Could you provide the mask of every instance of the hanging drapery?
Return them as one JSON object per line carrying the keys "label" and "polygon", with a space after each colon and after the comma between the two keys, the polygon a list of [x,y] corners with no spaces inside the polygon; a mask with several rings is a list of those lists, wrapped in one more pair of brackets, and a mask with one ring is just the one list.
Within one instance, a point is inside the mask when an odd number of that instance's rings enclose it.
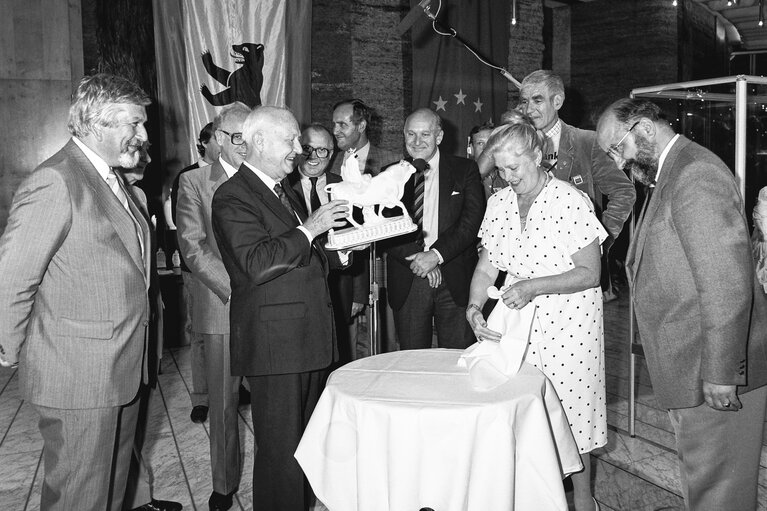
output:
{"label": "hanging drapery", "polygon": [[[413,109],[427,107],[437,112],[442,118],[445,135],[440,149],[455,154],[465,156],[466,141],[471,128],[489,121],[498,122],[502,113],[506,110],[508,83],[497,70],[483,64],[453,37],[438,35],[425,15],[414,26],[411,32],[413,44]],[[444,32],[446,27],[451,27],[484,58],[495,65],[505,67],[508,54],[509,13],[510,9],[508,0],[442,0],[441,10],[437,17],[437,30]],[[431,0],[430,12],[436,15],[440,0]],[[417,5],[419,0],[411,0],[411,6]]]}
{"label": "hanging drapery", "polygon": [[202,0],[154,0],[155,35],[158,72],[158,96],[161,104],[166,172],[171,180],[175,171],[197,159],[195,144],[200,129],[223,107],[239,100],[251,107],[266,105],[289,106],[300,120],[306,119],[310,110],[310,66],[311,0],[224,0],[213,2]]}

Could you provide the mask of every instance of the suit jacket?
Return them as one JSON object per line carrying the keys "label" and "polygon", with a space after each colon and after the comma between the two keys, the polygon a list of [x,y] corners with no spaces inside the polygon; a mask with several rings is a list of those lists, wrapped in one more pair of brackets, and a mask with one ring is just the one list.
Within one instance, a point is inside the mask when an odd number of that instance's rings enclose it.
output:
{"label": "suit jacket", "polygon": [[[335,310],[347,324],[351,319],[351,311],[353,302],[367,304],[369,289],[369,279],[368,262],[364,257],[355,258],[354,263],[345,268],[333,270],[329,276],[330,291]],[[306,199],[301,182],[301,174],[297,169],[286,178],[300,202],[305,214],[309,214],[306,208]],[[342,182],[341,175],[326,173],[326,179],[328,184]],[[320,243],[325,243],[327,236],[323,236]],[[322,190],[317,193],[327,193]]]}
{"label": "suit jacket", "polygon": [[[171,213],[173,224],[178,228],[177,217],[177,212],[179,188],[180,179],[182,175],[189,171],[200,168],[200,160],[180,170],[173,181],[170,192],[171,206]],[[182,251],[179,248],[180,264],[181,271],[190,272],[190,270],[184,258]],[[177,238],[177,245],[181,245]],[[176,232],[176,236],[178,239],[178,232]]]}
{"label": "suit jacket", "polygon": [[[443,278],[456,304],[462,306],[467,305],[471,278],[478,260],[477,247],[477,235],[485,210],[485,198],[476,161],[440,153],[439,178],[438,239],[431,247],[437,249],[444,259],[441,269]],[[397,310],[403,305],[412,284],[414,276],[405,257],[424,250],[419,243],[421,232],[416,232],[382,241],[381,245],[387,251],[387,291],[390,305]],[[415,176],[411,176],[405,186],[402,201],[412,218],[413,214]]]}
{"label": "suit jacket", "polygon": [[226,334],[230,332],[228,303],[231,292],[230,283],[213,230],[212,221],[212,201],[215,192],[228,178],[222,164],[217,160],[213,164],[188,171],[181,176],[178,186],[177,221],[177,236],[180,250],[193,276],[192,283],[192,330],[198,333],[209,334]]}
{"label": "suit jacket", "polygon": [[[134,220],[128,213],[79,147],[71,139],[63,148],[42,164],[23,181],[15,194],[6,229],[0,240],[0,274],[4,277],[0,290],[0,356],[12,362],[19,361],[20,384],[24,397],[37,405],[68,409],[121,406],[136,397],[141,381],[147,382],[146,347],[150,310],[148,296],[151,243],[148,224],[131,195],[129,204]],[[138,232],[143,240],[144,254],[140,248]]]}
{"label": "suit jacket", "polygon": [[[164,305],[162,299],[156,257],[150,257],[150,280],[149,291],[150,315],[147,336],[148,340],[147,359],[149,384],[152,388],[156,386],[164,344],[164,317],[163,313]],[[155,228],[152,224],[148,209],[148,203],[144,190],[134,185],[127,188],[132,195],[150,229],[151,247],[149,254],[155,254],[158,247],[158,242]]]}
{"label": "suit jacket", "polygon": [[[365,173],[376,175],[385,167],[400,160],[400,158],[393,152],[375,146],[371,143],[369,148],[368,155],[365,166]],[[334,156],[334,159],[331,165],[331,169],[328,174],[332,173],[340,176],[344,155],[344,151],[337,151]]]}
{"label": "suit jacket", "polygon": [[[617,238],[632,210],[636,197],[634,185],[624,172],[618,168],[596,142],[596,135],[594,131],[575,128],[563,122],[556,165],[553,170],[555,177],[572,184],[587,194],[595,205],[601,222],[613,239]],[[607,209],[602,209],[603,203],[602,196],[608,196]]]}
{"label": "suit jacket", "polygon": [[739,393],[767,384],[767,302],[756,281],[747,224],[735,179],[724,163],[710,151],[681,136],[671,148],[661,169],[656,188],[639,221],[626,261],[639,329],[655,393],[661,405],[668,408],[694,407],[703,402],[702,381],[742,386]]}
{"label": "suit jacket", "polygon": [[[327,368],[337,357],[332,305],[327,280],[330,261],[316,239],[311,245],[299,227],[298,220],[244,163],[235,175],[219,187],[213,198],[213,229],[232,288],[230,317],[231,329],[232,375],[254,376],[297,373]],[[285,180],[283,189],[303,222],[306,218],[292,189]],[[337,264],[337,255],[331,254]]]}

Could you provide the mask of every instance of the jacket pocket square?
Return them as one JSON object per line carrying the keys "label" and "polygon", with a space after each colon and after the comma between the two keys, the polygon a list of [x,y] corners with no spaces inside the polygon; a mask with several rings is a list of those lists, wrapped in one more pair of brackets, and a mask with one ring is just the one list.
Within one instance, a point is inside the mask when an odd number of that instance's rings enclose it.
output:
{"label": "jacket pocket square", "polygon": [[461,193],[458,191],[453,191],[451,194],[451,196],[459,195]]}

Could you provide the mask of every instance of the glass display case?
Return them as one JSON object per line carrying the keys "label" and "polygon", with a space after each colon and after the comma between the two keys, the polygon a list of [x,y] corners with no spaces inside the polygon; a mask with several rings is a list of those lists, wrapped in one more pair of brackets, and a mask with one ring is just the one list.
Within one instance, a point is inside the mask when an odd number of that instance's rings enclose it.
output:
{"label": "glass display case", "polygon": [[767,102],[767,78],[747,75],[727,77],[633,89],[631,97],[653,100],[664,111],[676,132],[680,133],[717,154],[737,176],[749,221],[759,190],[767,184]]}
{"label": "glass display case", "polygon": [[[640,88],[632,90],[631,97],[648,99],[656,103],[666,115],[674,130],[717,154],[735,174],[739,184],[749,225],[753,227],[752,213],[760,189],[767,185],[767,78],[747,75],[737,75],[728,77]],[[636,396],[636,356],[644,356],[640,341],[637,337],[632,303],[630,306],[630,365],[629,434],[635,436]],[[643,201],[641,190],[635,208],[641,208]],[[633,236],[633,218],[629,228]]]}

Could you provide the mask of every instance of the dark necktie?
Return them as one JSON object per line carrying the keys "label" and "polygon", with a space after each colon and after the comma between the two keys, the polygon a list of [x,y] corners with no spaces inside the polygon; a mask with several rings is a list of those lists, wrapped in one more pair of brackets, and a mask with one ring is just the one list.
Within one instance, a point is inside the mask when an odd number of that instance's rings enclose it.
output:
{"label": "dark necktie", "polygon": [[293,207],[285,193],[280,183],[276,183],[273,188],[278,197],[283,205],[288,211],[292,216],[296,217],[295,211]]}
{"label": "dark necktie", "polygon": [[423,172],[419,171],[415,173],[414,190],[414,220],[421,230],[423,229],[424,196],[425,184],[425,176],[424,178],[425,171],[429,169],[428,163],[425,169]]}
{"label": "dark necktie", "polygon": [[319,196],[317,190],[317,185],[318,177],[310,177],[311,186],[310,195],[310,214],[320,208],[321,204]]}

